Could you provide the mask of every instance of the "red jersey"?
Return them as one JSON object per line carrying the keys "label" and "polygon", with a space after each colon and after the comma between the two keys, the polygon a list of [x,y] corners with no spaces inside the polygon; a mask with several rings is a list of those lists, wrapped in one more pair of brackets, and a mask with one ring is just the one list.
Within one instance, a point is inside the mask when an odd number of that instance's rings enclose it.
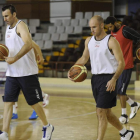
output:
{"label": "red jersey", "polygon": [[115,32],[111,32],[111,35],[115,37],[119,43],[122,51],[123,52],[123,56],[125,61],[125,68],[123,69],[130,69],[134,67],[133,60],[133,40],[132,40],[125,38],[122,32],[122,30],[125,25],[123,25],[118,31],[114,33]]}

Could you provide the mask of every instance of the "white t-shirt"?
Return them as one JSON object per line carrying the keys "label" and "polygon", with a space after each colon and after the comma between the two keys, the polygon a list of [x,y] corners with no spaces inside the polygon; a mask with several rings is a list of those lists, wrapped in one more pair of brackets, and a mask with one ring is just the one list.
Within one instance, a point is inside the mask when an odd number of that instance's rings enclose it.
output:
{"label": "white t-shirt", "polygon": [[[8,65],[6,75],[6,76],[15,77],[21,77],[31,75],[38,74],[38,68],[35,58],[34,50],[32,48],[30,51],[14,63],[10,65],[9,63]],[[9,56],[7,57],[14,57],[21,49],[24,44],[24,43],[21,38],[21,37],[17,35],[16,30],[17,26],[21,21],[20,19],[15,26],[16,27],[14,27],[10,29],[10,26],[7,26],[5,37],[5,43],[9,50]]]}
{"label": "white t-shirt", "polygon": [[118,65],[118,63],[114,56],[115,55],[112,55],[109,49],[108,43],[110,36],[111,35],[108,35],[103,38],[103,39],[99,41],[95,40],[95,38],[96,37],[92,36],[88,44],[89,53],[90,53],[91,69],[91,73],[94,74],[112,74],[116,72]]}

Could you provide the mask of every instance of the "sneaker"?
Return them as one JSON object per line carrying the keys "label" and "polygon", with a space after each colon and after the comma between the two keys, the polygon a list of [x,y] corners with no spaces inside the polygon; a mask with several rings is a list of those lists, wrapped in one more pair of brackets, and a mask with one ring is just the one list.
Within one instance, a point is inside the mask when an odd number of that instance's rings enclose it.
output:
{"label": "sneaker", "polygon": [[131,140],[132,139],[134,135],[134,131],[128,130],[123,134],[124,135],[120,134],[121,138],[120,140]]}
{"label": "sneaker", "polygon": [[38,118],[38,116],[36,112],[35,111],[34,109],[33,112],[29,118],[29,120],[34,120]]}
{"label": "sneaker", "polygon": [[127,115],[125,114],[121,115],[121,117],[119,119],[119,121],[123,124],[129,123],[128,122],[129,120]]}
{"label": "sneaker", "polygon": [[140,107],[140,103],[136,102],[134,102],[131,106],[131,112],[129,118],[131,119],[135,117],[137,113],[137,111],[138,111]]}
{"label": "sneaker", "polygon": [[41,140],[51,140],[52,133],[54,130],[54,125],[53,127],[50,123],[48,127],[43,127],[43,128],[42,132],[43,130],[43,135]]}
{"label": "sneaker", "polygon": [[49,95],[48,94],[44,94],[43,101],[42,107],[43,106],[44,107],[48,105],[49,103]]}
{"label": "sneaker", "polygon": [[8,140],[8,134],[5,132],[0,131],[0,140]]}
{"label": "sneaker", "polygon": [[18,114],[13,113],[12,116],[11,120],[12,119],[18,119]]}

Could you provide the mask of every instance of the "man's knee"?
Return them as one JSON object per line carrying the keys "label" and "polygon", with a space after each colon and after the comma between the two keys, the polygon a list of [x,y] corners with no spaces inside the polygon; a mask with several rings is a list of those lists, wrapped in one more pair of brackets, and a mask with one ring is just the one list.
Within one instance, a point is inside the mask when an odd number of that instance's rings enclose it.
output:
{"label": "man's knee", "polygon": [[4,106],[13,106],[15,102],[4,102]]}
{"label": "man's knee", "polygon": [[106,118],[107,113],[107,109],[97,108],[97,114],[98,118]]}

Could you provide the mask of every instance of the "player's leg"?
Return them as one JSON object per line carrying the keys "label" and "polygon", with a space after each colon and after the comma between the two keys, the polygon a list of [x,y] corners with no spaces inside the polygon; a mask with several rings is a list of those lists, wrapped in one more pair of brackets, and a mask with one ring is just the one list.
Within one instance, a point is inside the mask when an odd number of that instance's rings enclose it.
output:
{"label": "player's leg", "polygon": [[136,116],[137,112],[138,111],[140,107],[140,103],[138,102],[136,102],[129,97],[127,95],[127,101],[126,102],[130,105],[131,109],[131,112],[129,118],[132,119]]}
{"label": "player's leg", "polygon": [[[43,101],[42,93],[38,79],[38,76],[36,75],[30,75],[32,76],[28,76],[21,78],[19,78],[19,80],[23,93],[28,104],[31,105],[31,106],[35,111],[41,120],[43,124],[43,135],[42,140],[47,140],[51,139],[52,131],[53,133],[54,127],[52,125],[47,122],[47,120],[46,116],[42,107],[39,103],[41,101]],[[27,83],[28,82],[27,86],[25,83]]]}
{"label": "player's leg", "polygon": [[4,140],[8,140],[8,133],[11,120],[13,108],[14,101],[15,102],[17,101],[20,89],[18,86],[16,79],[12,77],[6,77],[5,91],[4,98],[4,107],[3,122],[3,127],[1,132],[0,133],[0,139]]}
{"label": "player's leg", "polygon": [[122,112],[120,117],[119,120],[122,124],[125,124],[129,122],[129,117],[128,119],[127,111],[126,107],[127,95],[122,95],[118,94],[120,101],[121,106],[121,110]]}
{"label": "player's leg", "polygon": [[[98,121],[98,125],[97,132],[98,132],[97,139],[99,140],[103,140],[103,138],[104,138],[107,127],[108,122],[107,117],[107,109],[110,105],[110,96],[113,96],[113,94],[107,93],[106,92],[106,87],[107,81],[110,81],[107,79],[111,79],[110,78],[106,76],[108,75],[93,75],[91,80],[92,86],[93,95],[95,99],[96,103],[96,109]],[[114,96],[115,97],[115,94]]]}
{"label": "player's leg", "polygon": [[5,102],[4,105],[3,122],[2,132],[1,130],[0,133],[0,139],[3,140],[8,140],[8,133],[10,125],[12,114],[12,110],[13,108],[12,107],[14,103],[15,102]]}
{"label": "player's leg", "polygon": [[[132,70],[124,70],[120,76],[118,80],[117,87],[117,93],[120,100],[121,108],[121,110],[122,112],[120,117],[119,120],[122,124],[124,124],[128,123],[129,119],[127,113],[126,104],[127,98],[128,100],[126,93],[127,88],[130,81]],[[126,75],[129,74],[128,76]]]}
{"label": "player's leg", "polygon": [[121,140],[127,140],[125,139],[129,140],[134,136],[134,132],[130,130],[127,130],[124,128],[123,127],[119,121],[119,119],[112,113],[111,109],[108,109],[107,112],[107,118],[108,122],[112,125],[117,129],[119,130],[117,131],[119,131],[121,136]]}
{"label": "player's leg", "polygon": [[98,133],[98,140],[103,140],[107,127],[108,122],[106,114],[106,112],[107,114],[106,109],[98,108],[96,108],[96,110],[98,121],[98,131],[97,129]]}
{"label": "player's leg", "polygon": [[18,119],[17,109],[18,107],[18,103],[16,101],[13,106],[13,110],[12,119]]}
{"label": "player's leg", "polygon": [[110,123],[119,130],[119,131],[121,135],[121,140],[126,140],[126,138],[128,138],[127,140],[130,140],[132,136],[133,138],[134,132],[132,131],[128,131],[124,128],[122,126],[116,116],[112,113],[110,108],[116,106],[116,95],[117,97],[116,91],[111,92],[111,93],[106,91],[106,86],[107,82],[111,79],[113,75],[104,75],[100,76],[94,76],[94,78],[92,78],[92,88],[94,97],[96,102],[97,112],[97,116],[99,121],[98,132],[98,140],[103,140],[107,127],[107,123],[109,122]]}
{"label": "player's leg", "polygon": [[140,104],[136,102],[135,102],[130,98],[126,95],[126,91],[130,81],[132,70],[133,69],[126,69],[128,70],[124,70],[120,77],[119,76],[117,87],[117,92],[120,99],[120,100],[122,111],[121,117],[119,119],[122,124],[124,124],[128,122],[129,121],[126,108],[126,102],[128,102],[131,107],[131,111],[130,118],[136,117],[135,116],[140,106]]}
{"label": "player's leg", "polygon": [[[46,92],[45,94],[42,90],[43,102],[42,106],[44,107],[48,105],[49,103],[49,96]],[[38,118],[38,116],[36,112],[35,111],[34,109],[30,117],[29,116],[29,120],[34,120]]]}

